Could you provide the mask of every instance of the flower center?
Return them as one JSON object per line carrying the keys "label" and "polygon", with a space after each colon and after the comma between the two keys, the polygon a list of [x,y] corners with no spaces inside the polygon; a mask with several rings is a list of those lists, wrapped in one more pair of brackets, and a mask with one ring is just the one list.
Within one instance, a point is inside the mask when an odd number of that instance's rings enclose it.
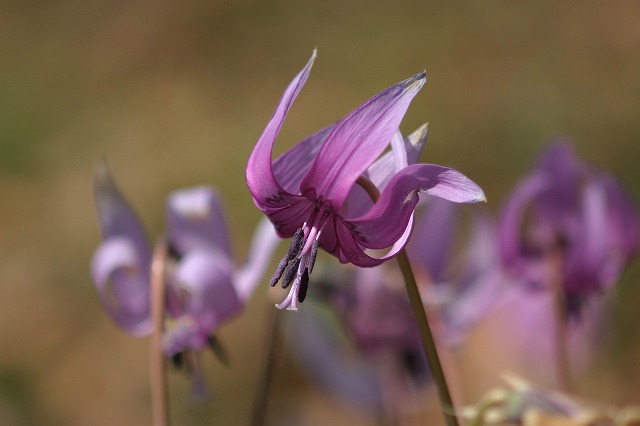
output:
{"label": "flower center", "polygon": [[309,280],[316,259],[321,233],[330,216],[330,212],[321,207],[316,207],[311,213],[307,221],[296,232],[292,238],[288,252],[279,263],[270,282],[272,287],[282,278],[281,287],[286,288],[292,285],[288,295],[283,302],[275,306],[280,309],[297,310],[297,304],[303,302],[306,296]]}

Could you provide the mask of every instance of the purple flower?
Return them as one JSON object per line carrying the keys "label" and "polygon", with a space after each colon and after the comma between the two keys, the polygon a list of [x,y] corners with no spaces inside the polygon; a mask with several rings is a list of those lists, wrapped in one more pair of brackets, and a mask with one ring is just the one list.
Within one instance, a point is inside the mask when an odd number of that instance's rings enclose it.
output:
{"label": "purple flower", "polygon": [[416,227],[413,237],[407,246],[407,251],[419,284],[423,288],[423,300],[441,320],[442,328],[441,338],[450,346],[460,345],[470,330],[474,326],[503,298],[506,281],[498,254],[495,228],[486,209],[469,208],[465,213],[460,206],[437,198],[433,198],[420,205],[416,212]]}
{"label": "purple flower", "polygon": [[[262,275],[278,242],[272,226],[266,219],[259,224],[246,265],[237,269],[234,265],[221,203],[213,189],[205,185],[173,192],[167,200],[167,230],[166,239],[169,250],[169,256],[165,265],[166,293],[166,318],[163,336],[163,348],[165,355],[184,361],[184,354],[192,365],[198,360],[192,353],[213,345],[214,350],[218,348],[214,335],[218,327],[240,313]],[[92,274],[102,302],[111,319],[128,333],[137,336],[149,334],[153,327],[150,318],[149,297],[151,249],[140,221],[118,190],[109,173],[105,163],[101,163],[97,170],[95,181],[95,196],[104,240],[95,252],[92,262]]]}
{"label": "purple flower", "polygon": [[[351,213],[345,204],[358,178],[363,175],[390,144],[411,101],[425,82],[425,72],[420,73],[381,92],[336,123],[310,136],[274,161],[271,157],[275,139],[292,103],[306,81],[315,57],[315,51],[310,61],[289,85],[249,158],[246,173],[247,184],[257,207],[267,215],[282,238],[292,238],[290,249],[279,265],[271,281],[272,286],[283,277],[283,288],[293,284],[288,297],[277,307],[295,310],[298,302],[304,300],[318,247],[322,247],[341,261],[363,267],[375,266],[395,256],[409,238],[413,210],[418,200],[418,193],[423,192],[457,202],[477,202],[485,199],[482,190],[465,176],[454,170],[441,166],[426,164],[414,164],[397,171],[389,180],[378,201],[362,214]],[[366,249],[382,249],[392,247],[386,256],[379,258],[368,256]]]}
{"label": "purple flower", "polygon": [[522,278],[535,288],[547,288],[553,276],[558,274],[549,260],[551,256],[559,257],[561,266],[561,278],[568,312],[574,316],[579,315],[582,306],[590,298],[609,288],[619,279],[624,267],[638,249],[640,234],[637,210],[625,192],[613,177],[582,162],[576,157],[570,145],[564,141],[552,145],[542,156],[536,168],[518,184],[503,208],[500,223],[500,251],[504,263],[511,273]]}

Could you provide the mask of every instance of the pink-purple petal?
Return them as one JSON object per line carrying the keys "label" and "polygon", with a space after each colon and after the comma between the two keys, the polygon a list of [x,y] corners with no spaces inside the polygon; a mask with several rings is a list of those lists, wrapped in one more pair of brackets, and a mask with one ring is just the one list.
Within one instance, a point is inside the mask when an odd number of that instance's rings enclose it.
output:
{"label": "pink-purple petal", "polygon": [[168,239],[171,245],[181,254],[194,250],[216,250],[229,256],[231,252],[230,243],[222,205],[216,192],[213,188],[206,186],[200,186],[173,192],[167,200],[167,209]]}
{"label": "pink-purple petal", "polygon": [[277,235],[273,226],[267,218],[263,218],[259,223],[255,231],[246,262],[234,273],[234,280],[236,291],[241,302],[246,303],[265,273],[266,268],[270,265],[273,253],[281,240]]}
{"label": "pink-purple petal", "polygon": [[148,269],[150,265],[142,259],[134,243],[126,237],[113,237],[104,241],[98,248],[94,254],[91,266],[92,276],[102,303],[107,313],[113,321],[125,331],[135,336],[143,336],[150,333],[153,327],[150,320],[149,301],[149,282]]}
{"label": "pink-purple petal", "polygon": [[94,197],[102,235],[104,239],[116,236],[123,236],[129,239],[136,248],[137,253],[143,263],[149,263],[151,259],[151,248],[143,226],[134,211],[121,193],[111,175],[105,160],[97,163],[94,169]]}
{"label": "pink-purple petal", "polygon": [[411,101],[426,81],[425,73],[422,72],[387,89],[370,99],[337,123],[322,146],[309,172],[302,181],[301,190],[302,195],[313,194],[317,198],[330,202],[332,207],[337,210],[341,207],[355,181],[382,153],[389,144],[399,125]]}
{"label": "pink-purple petal", "polygon": [[233,275],[225,258],[221,258],[214,253],[203,251],[195,251],[190,253],[178,264],[175,274],[176,284],[186,292],[187,296],[185,302],[185,314],[192,319],[207,336],[214,332],[217,327],[239,313],[243,306],[238,296],[232,280]]}
{"label": "pink-purple petal", "polygon": [[422,192],[454,202],[469,203],[484,201],[485,197],[480,187],[464,175],[452,169],[446,167],[428,164],[416,164],[407,167],[397,173],[389,183],[374,206],[364,215],[348,222],[359,243],[365,247],[373,249],[381,249],[393,245],[404,233],[412,213],[418,201],[418,193]]}
{"label": "pink-purple petal", "polygon": [[247,164],[246,173],[246,179],[248,187],[258,207],[265,206],[277,207],[277,201],[282,193],[287,193],[277,182],[272,169],[272,149],[276,138],[287,114],[291,106],[307,79],[316,56],[315,50],[310,60],[302,70],[290,83],[279,102],[273,115],[255,146]]}
{"label": "pink-purple petal", "polygon": [[273,171],[276,180],[282,187],[286,191],[293,194],[299,194],[300,186],[302,180],[310,168],[319,150],[326,138],[336,125],[331,124],[308,137],[280,156],[273,162]]}

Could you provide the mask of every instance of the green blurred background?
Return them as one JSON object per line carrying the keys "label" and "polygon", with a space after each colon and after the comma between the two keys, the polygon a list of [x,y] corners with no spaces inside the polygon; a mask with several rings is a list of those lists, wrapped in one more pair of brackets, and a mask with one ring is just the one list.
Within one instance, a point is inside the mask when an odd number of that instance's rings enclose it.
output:
{"label": "green blurred background", "polygon": [[[106,156],[122,189],[139,212],[152,236],[162,230],[164,196],[177,187],[203,183],[216,184],[225,201],[238,261],[242,258],[259,215],[244,185],[244,164],[287,83],[317,47],[319,55],[309,80],[287,120],[275,150],[280,152],[311,132],[340,117],[377,92],[426,68],[429,82],[413,102],[401,128],[408,133],[427,120],[431,131],[423,160],[460,169],[483,187],[494,211],[516,180],[528,170],[540,148],[554,136],[570,136],[583,157],[620,175],[636,199],[640,194],[638,163],[640,147],[640,1],[533,2],[315,1],[154,1],[63,0],[54,2],[4,1],[0,6],[0,424],[105,425],[150,424],[146,342],[129,337],[113,326],[102,311],[88,272],[91,255],[99,240],[91,193],[91,170],[98,157]],[[244,316],[221,331],[233,361],[230,369],[222,368],[213,357],[205,356],[205,370],[215,398],[206,405],[190,405],[188,379],[171,374],[171,401],[175,424],[246,424],[262,358],[266,290],[259,290]],[[640,328],[637,320],[640,272],[635,264],[613,296],[615,307],[607,330],[606,355],[581,384],[585,394],[620,404],[636,401]],[[344,408],[305,384],[284,360],[270,407],[273,412],[298,409],[296,424],[369,424],[370,417]],[[468,362],[498,383],[480,340]],[[469,402],[480,396],[493,383],[468,373]]]}

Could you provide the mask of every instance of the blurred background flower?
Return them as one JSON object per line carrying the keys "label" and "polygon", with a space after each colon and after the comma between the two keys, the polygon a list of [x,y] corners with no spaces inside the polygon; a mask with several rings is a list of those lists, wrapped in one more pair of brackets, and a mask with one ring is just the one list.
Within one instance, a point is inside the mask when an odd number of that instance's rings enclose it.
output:
{"label": "blurred background flower", "polygon": [[[244,186],[245,163],[291,75],[317,46],[321,55],[314,69],[314,84],[305,87],[280,134],[276,156],[315,130],[335,121],[377,91],[424,67],[429,80],[405,116],[402,131],[407,134],[428,119],[430,136],[423,160],[452,167],[472,177],[484,189],[493,213],[550,138],[560,134],[572,137],[580,157],[621,177],[635,200],[640,196],[639,169],[640,52],[639,4],[625,1],[506,3],[442,3],[404,0],[395,3],[354,0],[336,2],[244,1],[126,2],[64,0],[50,3],[6,1],[0,19],[0,234],[0,281],[3,291],[0,313],[0,424],[133,425],[150,423],[146,342],[123,335],[108,319],[92,286],[87,266],[99,239],[90,186],[92,164],[104,153],[118,168],[118,180],[136,206],[150,235],[157,235],[165,223],[161,210],[144,207],[162,205],[165,195],[176,188],[204,184],[216,185],[227,207],[235,261],[241,261],[259,216]],[[194,407],[188,403],[188,383],[172,375],[172,410],[176,424],[247,424],[247,395],[257,385],[264,331],[257,319],[274,306],[260,288],[241,316],[220,334],[232,359],[228,370],[209,357],[203,358],[208,381],[216,391],[215,403]],[[584,373],[578,385],[581,393],[622,406],[634,402],[640,372],[635,368],[640,351],[639,292],[640,271],[636,262],[608,296],[613,303],[600,343],[605,355]],[[500,384],[499,373],[518,364],[505,353],[495,353],[486,335],[493,324],[510,320],[491,315],[470,333],[459,351],[461,379],[468,403],[476,400],[492,386]],[[370,419],[334,404],[293,372],[276,376],[273,412],[295,399],[303,413],[299,425],[315,421],[370,425]]]}

